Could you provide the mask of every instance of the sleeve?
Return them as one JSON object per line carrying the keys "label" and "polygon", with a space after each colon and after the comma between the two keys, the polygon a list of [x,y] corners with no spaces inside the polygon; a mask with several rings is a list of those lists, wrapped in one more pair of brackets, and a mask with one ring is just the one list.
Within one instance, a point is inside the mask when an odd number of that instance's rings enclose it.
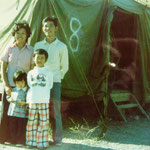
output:
{"label": "sleeve", "polygon": [[63,79],[65,75],[69,68],[69,61],[68,54],[68,50],[66,45],[65,44],[63,48],[60,52],[60,67],[61,75],[61,79]]}
{"label": "sleeve", "polygon": [[34,48],[35,51],[37,48],[37,43],[35,43]]}
{"label": "sleeve", "polygon": [[11,48],[9,47],[7,48],[6,48],[0,57],[0,61],[8,62],[9,55],[10,51]]}
{"label": "sleeve", "polygon": [[27,83],[30,89],[31,85],[31,72],[28,72],[27,77]]}
{"label": "sleeve", "polygon": [[32,50],[31,57],[31,65],[35,64],[34,63],[33,58],[33,54],[34,50],[32,46],[31,52]]}
{"label": "sleeve", "polygon": [[[11,102],[13,100],[11,99],[16,100],[14,97],[14,93],[15,89],[14,87],[11,93],[11,96],[8,96],[7,94],[6,98],[8,102]],[[15,95],[16,95],[16,94],[15,93]]]}
{"label": "sleeve", "polygon": [[11,101],[11,97],[7,95],[6,98],[9,103]]}
{"label": "sleeve", "polygon": [[53,86],[53,74],[54,73],[50,72],[48,78],[49,76],[49,82],[48,80],[49,84],[51,90]]}

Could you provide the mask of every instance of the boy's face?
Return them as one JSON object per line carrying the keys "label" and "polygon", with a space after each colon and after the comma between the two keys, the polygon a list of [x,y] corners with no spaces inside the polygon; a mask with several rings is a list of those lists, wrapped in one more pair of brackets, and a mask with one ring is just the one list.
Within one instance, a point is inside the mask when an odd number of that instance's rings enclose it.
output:
{"label": "boy's face", "polygon": [[35,63],[36,66],[39,67],[44,67],[44,65],[46,61],[45,55],[43,54],[36,54],[34,58],[33,59]]}
{"label": "boy's face", "polygon": [[51,38],[55,37],[55,35],[58,29],[58,27],[55,27],[54,23],[52,21],[48,21],[43,24],[43,28],[42,28],[44,33],[47,38]]}
{"label": "boy's face", "polygon": [[21,81],[16,81],[16,86],[21,89],[25,87],[25,81],[23,80]]}

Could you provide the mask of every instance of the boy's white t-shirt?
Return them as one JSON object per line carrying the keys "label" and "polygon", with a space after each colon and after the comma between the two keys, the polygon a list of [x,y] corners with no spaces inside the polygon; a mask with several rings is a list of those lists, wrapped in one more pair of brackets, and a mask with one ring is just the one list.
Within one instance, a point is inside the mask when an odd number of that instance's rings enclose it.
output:
{"label": "boy's white t-shirt", "polygon": [[36,67],[34,67],[34,69],[28,72],[27,78],[27,82],[29,87],[29,89],[27,93],[27,103],[31,104],[32,103],[49,103],[50,101],[50,91],[53,85],[53,75],[52,71],[51,71],[48,69],[44,67],[40,68]]}

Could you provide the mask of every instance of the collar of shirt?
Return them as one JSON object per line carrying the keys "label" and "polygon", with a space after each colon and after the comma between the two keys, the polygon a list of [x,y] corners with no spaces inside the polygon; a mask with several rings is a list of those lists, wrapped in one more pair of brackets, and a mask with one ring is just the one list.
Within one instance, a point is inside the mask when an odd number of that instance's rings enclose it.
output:
{"label": "collar of shirt", "polygon": [[17,91],[22,90],[25,92],[27,91],[27,86],[26,86],[22,89],[21,89],[17,87],[16,86]]}
{"label": "collar of shirt", "polygon": [[[29,50],[30,48],[30,46],[26,43],[24,47],[21,49],[24,49],[25,48]],[[17,48],[17,46],[15,42],[12,47],[15,48]]]}
{"label": "collar of shirt", "polygon": [[44,67],[46,66],[40,67],[35,66],[34,69],[39,70],[43,70],[47,67]]}
{"label": "collar of shirt", "polygon": [[50,44],[56,45],[58,41],[57,37],[52,43],[48,43],[46,40],[46,38],[43,40],[45,45]]}

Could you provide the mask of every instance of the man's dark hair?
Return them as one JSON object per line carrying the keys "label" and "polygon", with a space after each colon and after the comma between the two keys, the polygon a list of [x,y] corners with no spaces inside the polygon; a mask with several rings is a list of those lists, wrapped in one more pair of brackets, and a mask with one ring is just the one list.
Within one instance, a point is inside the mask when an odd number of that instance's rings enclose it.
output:
{"label": "man's dark hair", "polygon": [[45,18],[44,18],[42,22],[43,26],[45,22],[52,21],[54,24],[56,28],[58,25],[58,19],[54,16],[49,16]]}
{"label": "man's dark hair", "polygon": [[27,76],[26,72],[22,71],[18,71],[14,73],[13,80],[15,84],[17,82],[15,81],[20,81],[24,80],[27,86]]}
{"label": "man's dark hair", "polygon": [[35,55],[40,54],[41,55],[45,55],[45,59],[47,62],[48,56],[47,50],[46,52],[44,49],[36,49],[33,53],[33,57],[35,57]]}
{"label": "man's dark hair", "polygon": [[29,37],[30,37],[31,33],[30,28],[27,22],[23,20],[17,22],[16,21],[12,30],[12,35],[15,36],[15,33],[21,29],[22,28],[24,28],[26,32],[27,36],[26,42],[27,42]]}

